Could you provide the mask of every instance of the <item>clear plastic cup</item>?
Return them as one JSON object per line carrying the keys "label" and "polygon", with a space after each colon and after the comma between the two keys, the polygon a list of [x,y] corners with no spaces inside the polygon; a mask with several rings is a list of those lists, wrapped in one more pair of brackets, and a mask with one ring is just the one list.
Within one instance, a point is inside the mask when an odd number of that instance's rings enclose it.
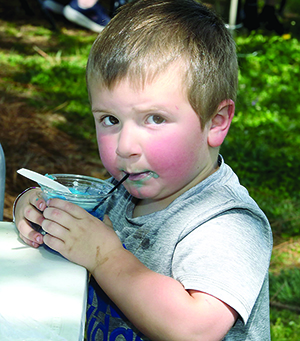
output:
{"label": "clear plastic cup", "polygon": [[[46,201],[52,198],[59,198],[73,203],[83,208],[94,216],[102,221],[107,207],[107,199],[111,194],[107,193],[114,187],[112,184],[100,179],[82,175],[64,174],[52,174],[47,176],[52,179],[57,181],[70,189],[71,193],[56,190],[40,184],[42,191],[42,198]],[[33,223],[32,227],[37,231],[44,235],[47,233],[39,226]],[[54,253],[59,254],[58,252],[53,250],[44,244],[44,248]],[[94,208],[100,203],[99,207],[95,211]]]}
{"label": "clear plastic cup", "polygon": [[[45,201],[51,198],[60,198],[68,201],[78,205],[83,208],[94,216],[102,220],[103,219],[107,204],[107,200],[103,200],[109,196],[108,193],[114,186],[112,184],[100,179],[82,175],[64,174],[50,174],[49,178],[53,179],[64,185],[69,188],[72,193],[67,193],[62,191],[58,191],[43,185],[40,185],[42,192],[42,196]],[[100,203],[102,204],[94,211],[93,209]]]}

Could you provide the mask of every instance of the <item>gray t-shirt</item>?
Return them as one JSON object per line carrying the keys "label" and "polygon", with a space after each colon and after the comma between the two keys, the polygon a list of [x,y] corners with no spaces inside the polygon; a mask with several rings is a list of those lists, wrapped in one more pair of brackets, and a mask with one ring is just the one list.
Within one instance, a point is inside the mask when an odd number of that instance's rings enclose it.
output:
{"label": "gray t-shirt", "polygon": [[[272,234],[267,218],[248,194],[247,190],[239,184],[238,178],[231,169],[222,161],[220,169],[209,177],[173,201],[166,209],[144,216],[132,218],[135,202],[123,186],[111,200],[107,212],[120,239],[125,247],[135,255],[145,266],[156,272],[176,279],[187,289],[193,289],[207,293],[221,300],[236,310],[240,317],[223,340],[230,341],[260,340],[270,341],[269,313],[268,270],[272,247]],[[135,328],[100,289],[94,281],[90,286],[87,316],[88,340],[149,340],[139,332]]]}

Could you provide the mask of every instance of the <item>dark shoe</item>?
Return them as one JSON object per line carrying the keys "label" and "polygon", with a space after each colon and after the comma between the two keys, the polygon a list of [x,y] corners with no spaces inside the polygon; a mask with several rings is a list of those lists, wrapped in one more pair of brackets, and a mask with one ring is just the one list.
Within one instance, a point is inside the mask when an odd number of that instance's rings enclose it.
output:
{"label": "dark shoe", "polygon": [[43,3],[44,7],[49,10],[57,14],[63,15],[63,10],[65,6],[69,4],[70,0],[45,0]]}
{"label": "dark shoe", "polygon": [[68,20],[93,31],[98,33],[101,32],[108,23],[110,19],[105,10],[98,2],[92,7],[87,9],[83,9],[78,6],[77,0],[72,0],[63,10],[63,14]]}

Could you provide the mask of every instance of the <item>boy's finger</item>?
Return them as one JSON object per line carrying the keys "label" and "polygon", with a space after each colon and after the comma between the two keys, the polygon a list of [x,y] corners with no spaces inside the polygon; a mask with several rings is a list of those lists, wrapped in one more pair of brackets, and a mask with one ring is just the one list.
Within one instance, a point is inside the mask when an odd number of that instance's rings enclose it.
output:
{"label": "boy's finger", "polygon": [[54,250],[59,252],[64,248],[65,244],[62,240],[52,236],[50,234],[46,234],[44,237],[44,241],[47,246]]}
{"label": "boy's finger", "polygon": [[44,219],[42,213],[40,212],[35,208],[30,205],[29,206],[25,208],[24,212],[24,216],[27,220],[36,224],[41,225]]}
{"label": "boy's finger", "polygon": [[20,238],[28,245],[32,247],[37,248],[41,245],[37,243],[28,239],[20,234],[19,233]]}
{"label": "boy's finger", "polygon": [[53,198],[55,199],[49,199],[47,202],[47,206],[50,208],[57,208],[65,212],[66,212],[72,216],[77,219],[81,219],[82,218],[87,214],[86,210],[85,210],[77,205],[61,199]]}
{"label": "boy's finger", "polygon": [[51,220],[49,220],[45,219],[42,226],[43,229],[46,233],[51,235],[58,239],[65,240],[66,238],[66,234],[67,234],[69,230],[65,227]]}
{"label": "boy's finger", "polygon": [[[38,232],[32,229],[32,228],[27,221],[23,219],[19,224],[18,227],[19,233],[20,231],[20,236],[24,242],[31,246],[38,247],[38,245],[44,244],[43,243],[43,236]],[[32,243],[35,243],[33,246]]]}
{"label": "boy's finger", "polygon": [[[49,206],[44,210],[43,214],[44,220],[42,224],[43,229],[47,232],[48,232],[47,227],[48,222],[52,222],[61,226],[68,230],[70,230],[76,227],[77,226],[77,222],[79,222],[87,215],[86,211],[83,210],[84,214],[78,214],[76,210],[76,208],[80,208],[75,205],[75,213],[73,208],[72,206],[71,210],[67,202],[66,206],[65,204],[61,205]],[[51,232],[48,233],[52,234]]]}
{"label": "boy's finger", "polygon": [[32,199],[31,197],[30,203],[34,206],[40,211],[43,211],[47,206],[45,201],[41,195],[41,193],[38,193],[38,195],[33,197]]}
{"label": "boy's finger", "polygon": [[29,195],[28,200],[30,204],[36,207],[41,210],[40,208],[42,208],[43,204],[46,208],[45,200],[42,197],[42,193],[41,189],[37,188],[36,189],[29,191]]}

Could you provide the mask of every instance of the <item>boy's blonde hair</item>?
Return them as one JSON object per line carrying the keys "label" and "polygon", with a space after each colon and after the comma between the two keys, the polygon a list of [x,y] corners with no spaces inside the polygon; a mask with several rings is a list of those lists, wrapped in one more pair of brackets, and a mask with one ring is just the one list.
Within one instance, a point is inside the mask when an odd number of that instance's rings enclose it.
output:
{"label": "boy's blonde hair", "polygon": [[123,6],[119,12],[99,35],[93,45],[90,54],[87,67],[87,86],[92,86],[91,81],[111,89],[122,79],[127,78],[135,85],[142,86],[147,82],[151,82],[157,75],[165,71],[173,62],[180,62],[182,66],[183,88],[191,105],[200,117],[202,128],[214,114],[222,101],[226,99],[235,100],[237,87],[238,68],[234,41],[221,19],[206,7],[191,0],[137,0]]}

